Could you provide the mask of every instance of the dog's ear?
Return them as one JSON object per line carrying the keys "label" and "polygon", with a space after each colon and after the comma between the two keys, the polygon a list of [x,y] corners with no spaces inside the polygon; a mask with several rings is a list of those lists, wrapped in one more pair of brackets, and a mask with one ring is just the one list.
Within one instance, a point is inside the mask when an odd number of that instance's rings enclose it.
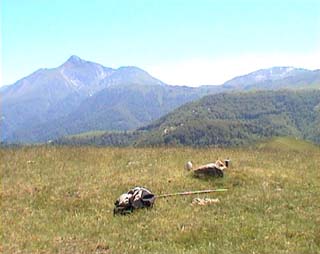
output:
{"label": "dog's ear", "polygon": [[216,162],[217,166],[218,164],[219,166],[224,165],[222,161],[221,160],[217,160]]}

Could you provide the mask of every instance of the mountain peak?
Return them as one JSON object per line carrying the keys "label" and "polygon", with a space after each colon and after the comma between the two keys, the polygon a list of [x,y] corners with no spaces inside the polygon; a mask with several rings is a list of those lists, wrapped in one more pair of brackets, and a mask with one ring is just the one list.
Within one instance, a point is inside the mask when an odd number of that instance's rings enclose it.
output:
{"label": "mountain peak", "polygon": [[147,72],[140,68],[135,66],[124,66],[120,67],[116,70],[121,71],[125,71],[136,72],[147,73]]}
{"label": "mountain peak", "polygon": [[75,55],[71,55],[73,56],[70,56],[68,60],[67,59],[66,63],[78,64],[86,62],[86,61]]}
{"label": "mountain peak", "polygon": [[142,69],[135,66],[122,66],[115,70],[116,71],[105,80],[106,84],[108,83],[107,87],[108,86],[115,86],[133,84],[146,85],[150,86],[151,85],[163,86],[165,84],[159,80],[151,76],[149,73]]}
{"label": "mountain peak", "polygon": [[262,88],[262,86],[265,86],[264,89],[271,89],[270,83],[273,83],[273,85],[278,84],[278,88],[284,86],[282,85],[286,83],[285,79],[312,72],[312,71],[305,69],[301,68],[297,68],[290,66],[278,66],[266,69],[262,69],[240,76],[234,78],[228,81],[223,84],[224,87],[230,89],[248,89],[254,87],[258,88]]}

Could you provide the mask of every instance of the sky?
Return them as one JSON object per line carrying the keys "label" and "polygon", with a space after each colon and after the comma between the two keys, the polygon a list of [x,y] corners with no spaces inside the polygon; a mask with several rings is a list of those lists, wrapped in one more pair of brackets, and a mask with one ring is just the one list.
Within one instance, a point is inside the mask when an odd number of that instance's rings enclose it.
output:
{"label": "sky", "polygon": [[320,0],[80,0],[0,0],[1,14],[1,85],[9,85],[41,68],[53,68],[59,66],[72,55],[110,67],[117,68],[121,66],[138,66],[164,82],[174,85],[187,85],[192,86],[221,84],[229,79],[258,69],[276,66],[292,66],[310,69],[320,69]]}

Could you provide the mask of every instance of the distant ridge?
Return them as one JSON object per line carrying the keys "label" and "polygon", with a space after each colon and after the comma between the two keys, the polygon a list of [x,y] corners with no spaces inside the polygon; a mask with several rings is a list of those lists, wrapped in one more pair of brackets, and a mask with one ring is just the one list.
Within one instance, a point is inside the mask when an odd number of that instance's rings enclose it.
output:
{"label": "distant ridge", "polygon": [[305,69],[300,68],[288,67],[272,67],[274,68],[264,69],[258,70],[242,76],[236,77],[224,83],[223,86],[225,89],[240,90],[265,89],[263,90],[273,89],[296,88],[308,88],[308,86],[320,87],[320,71],[318,70],[313,71]]}

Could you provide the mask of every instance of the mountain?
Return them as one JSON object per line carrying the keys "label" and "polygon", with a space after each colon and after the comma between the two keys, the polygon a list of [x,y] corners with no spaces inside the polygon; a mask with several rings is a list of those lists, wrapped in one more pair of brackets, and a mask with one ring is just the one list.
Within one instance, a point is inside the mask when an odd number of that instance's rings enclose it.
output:
{"label": "mountain", "polygon": [[270,69],[260,70],[231,80],[219,86],[205,86],[194,88],[182,86],[170,86],[155,78],[142,69],[132,66],[121,67],[117,69],[105,67],[97,63],[84,60],[76,56],[71,56],[66,62],[56,68],[39,70],[9,86],[0,88],[0,98],[1,116],[0,120],[1,140],[9,143],[20,142],[26,143],[33,142],[43,142],[66,135],[71,135],[83,132],[99,130],[132,130],[148,124],[184,104],[197,99],[205,95],[226,92],[240,91],[280,89],[284,88],[293,89],[299,89],[320,87],[320,70],[314,71],[289,67],[275,67]]}
{"label": "mountain", "polygon": [[124,67],[121,67],[109,77],[106,78],[100,83],[106,87],[113,87],[126,86],[129,84],[143,85],[154,86],[164,86],[168,85],[159,80],[153,77],[145,71],[137,67],[133,66],[128,66]]}
{"label": "mountain", "polygon": [[[150,143],[177,144],[202,146],[203,145],[243,145],[263,138],[267,138],[275,136],[292,136],[320,143],[320,90],[309,90],[307,91],[266,91],[243,93],[236,93],[213,95],[207,96],[200,100],[183,106],[140,130],[148,130],[148,136],[139,142],[149,144]],[[156,138],[148,139],[149,135]]]}
{"label": "mountain", "polygon": [[16,131],[31,129],[39,124],[65,116],[74,110],[80,103],[84,99],[91,94],[96,92],[104,88],[99,84],[103,79],[115,71],[94,63],[85,61],[73,55],[62,65],[56,68],[50,69],[41,69],[18,81],[0,92],[1,100],[1,117],[2,139],[13,138]]}
{"label": "mountain", "polygon": [[133,145],[137,146],[180,145],[203,146],[231,146],[246,145],[262,139],[278,136],[290,136],[307,140],[320,144],[320,90],[290,91],[266,91],[239,93],[229,93],[212,95],[206,96],[198,101],[189,103],[177,109],[149,125],[145,126],[134,132],[126,133],[107,133],[94,136],[87,136],[66,138],[58,140],[57,143],[64,144],[87,144],[110,145]]}
{"label": "mountain", "polygon": [[229,90],[234,90],[243,91],[250,90],[287,89],[300,89],[320,87],[320,70],[316,70],[314,71],[300,68],[288,67],[274,67],[272,68],[259,70],[242,76],[236,77],[224,83],[222,86],[225,92]]}
{"label": "mountain", "polygon": [[170,86],[151,76],[144,70],[131,66],[114,69],[105,67],[99,64],[83,60],[76,56],[71,56],[66,62],[57,68],[49,69],[41,69],[0,91],[2,112],[1,118],[2,140],[9,142],[43,142],[60,136],[93,130],[127,130],[137,128],[154,120],[183,104],[209,93],[210,89],[200,89],[176,86]]}
{"label": "mountain", "polygon": [[76,110],[64,117],[37,126],[30,131],[20,131],[19,136],[19,140],[26,142],[36,142],[53,139],[62,136],[74,134],[94,130],[132,130],[151,122],[181,105],[185,103],[201,97],[202,95],[199,91],[193,88],[173,87],[168,86],[162,87],[146,87],[142,85],[136,85],[125,87],[115,87],[107,88],[92,96],[83,101]]}

